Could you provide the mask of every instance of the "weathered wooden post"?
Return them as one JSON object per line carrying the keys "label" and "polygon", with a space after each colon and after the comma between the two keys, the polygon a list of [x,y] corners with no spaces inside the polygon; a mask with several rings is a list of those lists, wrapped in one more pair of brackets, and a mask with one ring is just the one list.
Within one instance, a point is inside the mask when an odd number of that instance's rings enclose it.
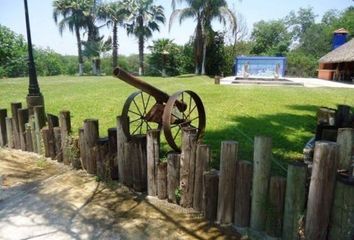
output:
{"label": "weathered wooden post", "polygon": [[18,109],[18,126],[20,141],[21,150],[24,151],[26,151],[26,139],[25,132],[26,134],[25,124],[28,123],[29,115],[28,109]]}
{"label": "weathered wooden post", "polygon": [[[64,164],[69,165],[70,165],[70,146],[71,138],[70,140],[71,126],[71,122],[70,111],[61,111],[59,114],[59,123],[61,130],[61,139],[63,155],[63,160]],[[96,160],[93,160],[92,165],[93,168],[89,170],[92,170],[96,168],[96,164],[94,161]],[[89,139],[90,142],[89,145],[92,143],[93,139]],[[88,124],[88,127],[95,127],[90,124]],[[92,128],[90,131],[94,131]],[[97,127],[98,125],[98,120],[97,122]]]}
{"label": "weathered wooden post", "polygon": [[336,121],[335,123],[337,128],[347,128],[352,126],[352,125],[351,106],[345,105],[338,105],[338,107],[336,113]]}
{"label": "weathered wooden post", "polygon": [[194,187],[193,204],[193,208],[198,211],[202,211],[203,185],[203,173],[208,170],[208,165],[211,160],[211,150],[209,146],[204,144],[199,144],[197,145],[196,154],[195,177]]}
{"label": "weathered wooden post", "polygon": [[114,128],[109,128],[108,131],[108,148],[110,164],[111,179],[114,180],[118,180],[118,169],[117,150],[117,129],[116,127]]}
{"label": "weathered wooden post", "polygon": [[180,178],[179,180],[180,174],[180,154],[178,153],[169,153],[167,156],[167,189],[168,201],[176,204],[180,201],[177,199],[176,192],[176,190],[178,194],[179,188],[179,184]]}
{"label": "weathered wooden post", "polygon": [[348,170],[351,168],[352,162],[352,157],[353,139],[354,135],[353,130],[352,128],[340,128],[339,130],[338,128],[337,142],[339,149],[339,156],[338,169],[343,170]]}
{"label": "weathered wooden post", "polygon": [[96,161],[97,167],[97,176],[101,179],[105,181],[109,180],[110,178],[110,168],[108,156],[108,138],[99,138],[97,142],[98,153],[96,157],[97,157]]}
{"label": "weathered wooden post", "polygon": [[234,141],[221,141],[220,166],[219,186],[218,195],[217,223],[221,224],[231,224],[233,220],[234,209],[235,191],[236,173],[236,169],[238,158],[238,142]]}
{"label": "weathered wooden post", "polygon": [[196,155],[197,135],[195,128],[184,128],[182,135],[182,143],[180,161],[180,182],[181,196],[180,205],[188,208],[193,206],[194,179],[195,171],[195,159]]}
{"label": "weathered wooden post", "polygon": [[167,197],[167,162],[161,162],[161,160],[158,164],[157,179],[157,195],[159,199],[166,199]]}
{"label": "weathered wooden post", "polygon": [[268,206],[266,225],[266,232],[270,237],[280,238],[282,233],[282,228],[284,209],[284,202],[286,187],[286,179],[282,177],[273,176],[270,180],[268,200],[269,208]]}
{"label": "weathered wooden post", "polygon": [[146,144],[146,135],[135,135],[134,137],[133,135],[131,142],[133,150],[135,153],[135,157],[130,159],[132,163],[133,188],[135,190],[139,192],[144,192],[147,188],[147,175]]}
{"label": "weathered wooden post", "polygon": [[307,165],[302,162],[298,162],[291,164],[289,164],[288,168],[285,200],[284,213],[282,240],[295,240],[299,239],[299,230],[302,218],[304,214],[305,205],[306,199],[306,189],[307,169]]}
{"label": "weathered wooden post", "polygon": [[79,128],[79,141],[80,157],[81,165],[82,169],[83,169],[87,171],[87,164],[86,153],[87,153],[85,141],[84,130],[83,128]]}
{"label": "weathered wooden post", "polygon": [[[86,156],[87,172],[90,174],[96,174],[96,162],[98,151],[97,143],[99,136],[99,124],[97,119],[86,119],[84,122],[84,139],[86,152]],[[67,132],[62,130],[62,134],[67,134]],[[62,139],[63,141],[63,137],[62,135]],[[64,160],[65,162],[65,157]]]}
{"label": "weathered wooden post", "polygon": [[[37,152],[38,146],[37,148],[36,132],[35,120],[34,113],[31,116],[30,114],[29,122],[31,130],[31,136],[32,148],[33,152]],[[32,110],[33,112],[33,107]]]}
{"label": "weathered wooden post", "polygon": [[34,110],[35,125],[36,139],[36,144],[37,148],[35,152],[39,154],[43,154],[42,149],[42,144],[41,129],[45,126],[46,122],[45,115],[44,106],[34,106],[33,110]]}
{"label": "weathered wooden post", "polygon": [[245,228],[249,226],[250,222],[251,197],[252,180],[253,172],[253,167],[251,163],[246,161],[237,161],[236,175],[235,198],[234,225],[238,228]]}
{"label": "weathered wooden post", "polygon": [[62,162],[63,160],[62,144],[61,141],[61,128],[59,127],[54,127],[53,129],[55,145],[55,151],[56,155],[55,158],[58,162]]}
{"label": "weathered wooden post", "polygon": [[47,114],[47,120],[49,132],[48,135],[48,148],[50,157],[54,160],[56,156],[55,147],[54,129],[54,127],[58,127],[59,125],[59,120],[57,116],[51,114]]}
{"label": "weathered wooden post", "polygon": [[121,116],[117,116],[117,151],[118,169],[118,173],[120,182],[125,183],[125,165],[124,163],[125,159],[124,154],[125,144],[127,141],[127,137],[124,133],[123,128],[122,118]]}
{"label": "weathered wooden post", "polygon": [[308,240],[326,239],[333,197],[336,173],[337,172],[338,156],[338,144],[333,142],[319,141],[315,144],[312,173],[309,191],[309,195],[308,199],[307,208],[305,232],[305,238]]}
{"label": "weathered wooden post", "polygon": [[8,148],[12,149],[13,147],[14,149],[14,143],[13,126],[13,119],[10,117],[6,117],[6,126],[7,134]]}
{"label": "weathered wooden post", "polygon": [[253,179],[252,188],[251,218],[250,223],[251,228],[257,231],[262,231],[265,229],[267,206],[267,199],[269,184],[271,166],[272,150],[272,140],[270,137],[262,136],[256,136],[254,143]]}
{"label": "weathered wooden post", "polygon": [[129,187],[133,187],[132,167],[133,167],[132,163],[132,159],[136,158],[137,157],[137,153],[134,150],[133,144],[130,142],[124,142],[123,155],[124,158],[122,162],[124,163],[122,164],[123,170],[123,179],[121,179],[122,183]]}
{"label": "weathered wooden post", "polygon": [[6,125],[7,109],[0,109],[0,147],[5,147],[7,144],[7,136]]}
{"label": "weathered wooden post", "polygon": [[33,146],[32,139],[31,128],[30,123],[26,123],[25,126],[25,135],[26,147],[26,151],[31,152],[33,152]]}
{"label": "weathered wooden post", "polygon": [[218,196],[219,177],[219,173],[217,170],[213,169],[203,174],[204,179],[203,192],[203,198],[202,211],[204,216],[208,221],[213,222],[215,221],[217,216]]}
{"label": "weathered wooden post", "polygon": [[21,109],[22,107],[22,103],[20,102],[13,102],[15,103],[11,103],[11,108],[13,124],[12,123],[13,127],[14,145],[15,150],[16,149],[20,149],[21,147],[20,137],[19,133],[18,116],[18,109]]}
{"label": "weathered wooden post", "polygon": [[76,137],[72,137],[71,140],[69,148],[70,150],[70,158],[71,166],[75,169],[81,169],[80,152],[79,143],[79,139]]}
{"label": "weathered wooden post", "polygon": [[44,154],[45,157],[50,157],[49,150],[49,128],[47,127],[43,127],[41,130],[41,136],[42,136],[41,138],[43,142]]}
{"label": "weathered wooden post", "polygon": [[214,84],[219,85],[220,83],[220,81],[221,77],[217,75],[214,77]]}
{"label": "weathered wooden post", "polygon": [[159,153],[160,155],[160,130],[155,129],[157,130],[149,130],[147,133],[147,185],[148,195],[152,196],[156,196],[157,194],[157,166],[160,158]]}
{"label": "weathered wooden post", "polygon": [[338,176],[337,181],[335,187],[334,199],[331,214],[330,226],[328,239],[333,240],[339,239],[344,240],[352,240],[354,237],[354,182],[353,178],[345,176]]}

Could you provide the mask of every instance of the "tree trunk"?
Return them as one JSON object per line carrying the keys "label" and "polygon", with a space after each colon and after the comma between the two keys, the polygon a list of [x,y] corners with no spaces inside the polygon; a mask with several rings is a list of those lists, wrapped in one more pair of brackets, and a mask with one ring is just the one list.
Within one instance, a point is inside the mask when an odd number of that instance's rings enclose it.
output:
{"label": "tree trunk", "polygon": [[203,45],[202,60],[201,71],[201,75],[205,75],[206,74],[205,70],[206,58],[207,40],[206,34],[204,32],[203,37]]}
{"label": "tree trunk", "polygon": [[112,52],[112,68],[113,70],[117,67],[118,63],[118,29],[117,22],[114,22],[113,25],[113,35]]}
{"label": "tree trunk", "polygon": [[78,27],[76,25],[75,30],[75,32],[77,40],[78,54],[79,70],[79,76],[82,76],[83,74],[83,65],[82,48],[81,39],[80,35],[80,31]]}
{"label": "tree trunk", "polygon": [[201,61],[202,56],[203,52],[203,48],[202,31],[202,26],[200,21],[199,19],[197,25],[196,29],[195,46],[195,74],[199,74],[200,73]]}
{"label": "tree trunk", "polygon": [[142,35],[140,35],[138,40],[139,48],[139,76],[145,75],[144,74],[144,36]]}

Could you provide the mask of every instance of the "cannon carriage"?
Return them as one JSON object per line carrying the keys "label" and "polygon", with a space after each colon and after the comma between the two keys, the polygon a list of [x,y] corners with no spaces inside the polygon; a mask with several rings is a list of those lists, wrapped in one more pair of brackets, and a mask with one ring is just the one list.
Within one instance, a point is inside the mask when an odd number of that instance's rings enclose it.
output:
{"label": "cannon carriage", "polygon": [[157,88],[139,79],[118,67],[113,71],[116,77],[141,90],[131,94],[127,99],[124,105],[121,116],[123,130],[128,139],[133,135],[139,134],[143,134],[152,129],[162,129],[165,136],[166,140],[170,147],[176,151],[180,151],[182,128],[196,128],[198,140],[202,139],[204,133],[206,121],[204,106],[200,97],[195,92],[188,90],[178,91],[171,96]]}

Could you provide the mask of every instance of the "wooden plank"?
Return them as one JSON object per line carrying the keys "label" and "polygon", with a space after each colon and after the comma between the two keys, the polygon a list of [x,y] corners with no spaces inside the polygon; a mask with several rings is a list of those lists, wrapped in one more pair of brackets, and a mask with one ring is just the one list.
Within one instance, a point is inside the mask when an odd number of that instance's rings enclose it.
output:
{"label": "wooden plank", "polygon": [[108,131],[108,151],[109,155],[110,167],[111,179],[114,180],[118,180],[118,169],[117,150],[117,129],[116,127],[114,128],[109,128]]}
{"label": "wooden plank", "polygon": [[26,151],[26,131],[25,124],[28,123],[29,115],[28,109],[18,109],[18,130],[20,132],[18,132],[20,139],[20,143],[21,149],[22,151]]}
{"label": "wooden plank", "polygon": [[49,131],[48,127],[43,127],[41,130],[42,139],[43,143],[43,146],[44,152],[43,152],[45,157],[50,157],[49,153],[48,144],[49,138],[48,140]]}
{"label": "wooden plank", "polygon": [[178,153],[172,152],[167,155],[167,189],[168,201],[173,203],[178,204],[180,199],[179,198],[178,194],[179,190],[179,184],[180,178],[179,180],[180,174],[180,154]]}
{"label": "wooden plank", "polygon": [[[97,143],[99,136],[99,124],[97,119],[86,119],[84,122],[84,132],[85,146],[86,154],[87,172],[90,174],[96,174],[96,166],[97,166],[96,162],[98,151],[97,147]],[[63,128],[61,133],[63,134]],[[66,134],[66,131],[64,131],[64,134]],[[64,160],[65,162],[65,157]]]}
{"label": "wooden plank", "polygon": [[208,165],[211,160],[211,151],[210,146],[209,146],[205,144],[199,144],[197,146],[196,153],[196,157],[195,178],[194,187],[193,204],[193,208],[198,211],[201,211],[202,209],[203,186],[203,173],[208,170]]}
{"label": "wooden plank", "polygon": [[[71,132],[71,120],[70,111],[61,111],[59,114],[59,125],[61,129],[61,139],[63,155],[63,163],[67,165],[71,165],[70,158],[70,144],[71,140],[70,136]],[[96,165],[95,160],[92,160],[92,168],[90,168],[90,171],[96,168]]]}
{"label": "wooden plank", "polygon": [[157,195],[159,199],[166,199],[167,197],[167,162],[159,162],[158,166],[157,179]]}
{"label": "wooden plank", "polygon": [[147,170],[146,149],[146,135],[135,135],[134,137],[133,135],[131,142],[133,150],[135,153],[135,157],[130,159],[132,162],[133,190],[140,192],[146,191],[147,187]]}
{"label": "wooden plank", "polygon": [[11,108],[13,124],[11,125],[13,126],[14,146],[15,149],[21,149],[21,145],[19,132],[18,117],[18,109],[21,109],[22,107],[22,103],[20,102],[14,102],[12,103],[11,104]]}
{"label": "wooden plank", "polygon": [[53,129],[54,137],[55,147],[55,151],[56,155],[55,158],[58,162],[62,162],[63,160],[63,156],[61,140],[61,128],[59,127],[54,127]]}
{"label": "wooden plank", "polygon": [[36,142],[37,149],[34,151],[39,154],[43,154],[43,151],[41,129],[45,126],[46,122],[44,107],[42,106],[36,106],[32,109],[34,110],[35,124]]}
{"label": "wooden plank", "polygon": [[123,130],[122,121],[122,117],[118,115],[116,120],[117,122],[117,151],[118,171],[118,175],[120,182],[125,183],[125,160],[124,151],[125,147],[125,143],[127,143],[127,135],[126,137]]}
{"label": "wooden plank", "polygon": [[33,152],[33,146],[32,139],[31,128],[30,123],[26,123],[25,126],[26,131],[25,129],[26,146],[26,151],[31,152]]}
{"label": "wooden plank", "polygon": [[213,169],[203,174],[204,183],[203,188],[203,198],[202,211],[204,216],[208,221],[213,222],[216,220],[217,215],[218,195],[219,177],[219,173],[217,170]]}
{"label": "wooden plank", "polygon": [[352,161],[352,153],[354,132],[352,128],[339,128],[338,131],[337,139],[337,143],[339,148],[339,158],[338,169],[343,170],[349,170],[351,169]]}
{"label": "wooden plank", "polygon": [[97,166],[97,175],[101,180],[106,181],[110,180],[110,165],[108,155],[109,155],[108,148],[108,138],[99,138],[98,141],[97,145],[98,151],[96,162]]}
{"label": "wooden plank", "polygon": [[10,149],[14,148],[15,145],[14,144],[13,126],[13,119],[10,117],[6,117],[5,122],[6,120],[6,125],[7,135],[8,145],[7,145]]}
{"label": "wooden plank", "polygon": [[47,114],[47,120],[49,132],[48,135],[48,147],[50,158],[54,160],[56,158],[55,145],[54,131],[54,127],[58,127],[59,125],[59,121],[58,117],[52,114]]}
{"label": "wooden plank", "polygon": [[156,129],[152,130],[147,131],[147,187],[148,195],[152,196],[156,196],[157,194],[157,166],[160,158],[159,153],[160,155],[160,130]]}

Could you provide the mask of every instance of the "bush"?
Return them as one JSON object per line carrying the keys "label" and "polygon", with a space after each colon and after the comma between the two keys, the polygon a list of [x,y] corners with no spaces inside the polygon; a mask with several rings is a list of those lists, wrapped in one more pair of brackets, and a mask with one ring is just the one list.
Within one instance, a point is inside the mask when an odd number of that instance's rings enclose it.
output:
{"label": "bush", "polygon": [[288,66],[287,69],[287,74],[288,76],[307,77],[315,77],[316,75],[316,70],[318,65],[317,60],[316,58],[310,55],[306,55],[306,54],[300,51],[296,51],[289,52],[287,55]]}

